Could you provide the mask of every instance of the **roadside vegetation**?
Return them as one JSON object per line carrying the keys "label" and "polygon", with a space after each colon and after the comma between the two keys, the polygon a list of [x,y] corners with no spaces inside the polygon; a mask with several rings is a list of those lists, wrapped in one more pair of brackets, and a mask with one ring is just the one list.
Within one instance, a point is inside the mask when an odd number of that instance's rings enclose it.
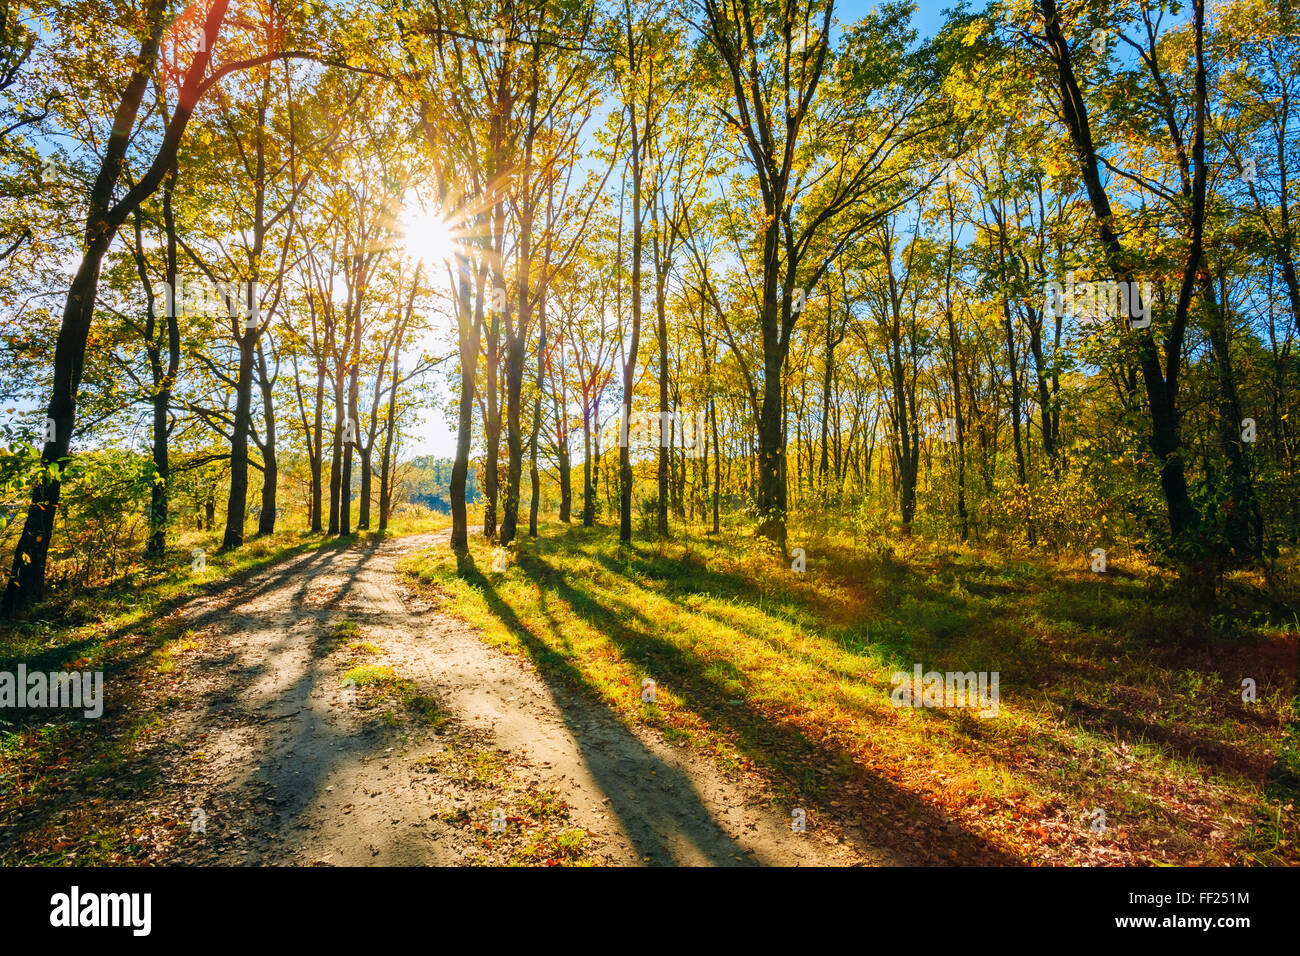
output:
{"label": "roadside vegetation", "polygon": [[[884,820],[891,839],[935,842],[937,855],[1025,862],[1139,864],[1295,864],[1297,853],[1296,619],[1254,576],[1233,577],[1214,614],[1195,604],[1177,579],[1150,566],[1118,567],[1099,575],[1077,560],[1054,562],[897,538],[888,545],[841,539],[806,540],[807,572],[797,574],[780,557],[755,550],[743,530],[682,542],[618,545],[616,529],[548,526],[540,538],[518,540],[502,572],[489,571],[499,553],[477,538],[462,569],[444,547],[408,559],[402,567],[412,579],[441,595],[444,609],[483,629],[484,639],[532,661],[550,681],[584,691],[627,721],[654,727],[671,740],[708,750],[732,770],[758,770],[777,777],[791,803],[856,827]],[[892,707],[891,675],[919,664],[927,671],[984,670],[1000,673],[1000,712],[990,719],[967,710]],[[1257,700],[1243,703],[1242,679],[1256,681]],[[655,703],[642,701],[645,679],[655,681]]]}

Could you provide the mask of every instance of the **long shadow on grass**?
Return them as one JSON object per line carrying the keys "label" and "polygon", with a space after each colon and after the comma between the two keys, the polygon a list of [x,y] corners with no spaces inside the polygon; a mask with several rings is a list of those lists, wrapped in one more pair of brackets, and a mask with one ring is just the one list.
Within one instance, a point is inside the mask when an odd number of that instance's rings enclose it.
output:
{"label": "long shadow on grass", "polygon": [[[72,671],[103,672],[103,690],[104,720],[82,720],[80,710],[65,711],[19,708],[0,709],[0,719],[18,729],[45,723],[54,717],[94,731],[98,736],[112,738],[117,728],[110,712],[120,711],[120,689],[127,685],[126,679],[163,645],[176,636],[174,630],[157,624],[179,608],[203,598],[204,594],[186,593],[167,600],[151,613],[149,619],[125,624],[106,635],[92,635],[78,641],[53,645],[38,653],[21,658],[28,674]],[[212,586],[205,594],[238,591],[243,602],[267,591],[307,566],[324,561],[336,548],[332,543],[304,555],[300,552],[271,562],[278,570],[259,581],[254,587],[241,590],[245,582],[266,571],[266,565],[246,569]],[[121,652],[91,662],[80,668],[69,667],[68,663],[95,649],[109,646],[137,632],[134,650]],[[216,607],[201,612],[188,625],[196,630],[232,613],[224,601]],[[13,671],[19,662],[19,658],[0,658],[0,670]]]}
{"label": "long shadow on grass", "polygon": [[[673,864],[701,857],[716,865],[750,864],[745,849],[717,823],[687,776],[657,757],[626,729],[618,715],[601,700],[600,695],[577,668],[563,659],[523,622],[482,573],[468,561],[459,562],[459,575],[480,590],[492,612],[514,633],[553,689],[552,697],[597,784],[639,855],[655,864]],[[672,794],[673,813],[645,796],[652,785]],[[600,746],[602,740],[616,744],[609,753]],[[579,692],[574,698],[556,685]]]}
{"label": "long shadow on grass", "polygon": [[[1178,589],[1152,587],[1135,578],[1116,574],[1116,580],[1029,569],[1027,585],[1015,586],[986,580],[981,568],[938,562],[939,588],[924,585],[900,563],[882,558],[878,574],[894,581],[888,591],[901,627],[915,635],[906,646],[936,657],[939,670],[964,646],[969,627],[1015,638],[1006,650],[1016,663],[1000,669],[1023,688],[1042,688],[1043,696],[1084,729],[1104,737],[1152,743],[1209,768],[1260,782],[1282,762],[1270,754],[1222,738],[1211,729],[1189,731],[1172,715],[1141,711],[1157,706],[1158,689],[1141,680],[1135,692],[1146,701],[1112,704],[1094,691],[1130,680],[1142,667],[1159,666],[1177,681],[1179,669],[1223,678],[1229,683],[1222,697],[1203,705],[1227,720],[1268,730],[1268,720],[1257,710],[1238,706],[1232,682],[1249,673],[1270,686],[1295,687],[1295,646],[1279,647],[1277,642],[1228,642],[1207,627],[1206,619],[1181,605]],[[611,571],[630,569],[665,583],[664,596],[712,590],[739,597],[735,575],[710,575],[707,586],[678,587],[673,579],[682,573],[662,555],[639,555],[631,565],[602,552],[595,558]],[[936,633],[932,624],[965,605],[944,591],[955,582],[982,601],[980,607],[968,608],[965,626]],[[1268,596],[1244,592],[1233,596],[1246,608],[1257,597],[1282,624],[1288,607]],[[1038,627],[1026,627],[1026,611],[1069,635],[1050,644],[1038,638]],[[1153,659],[1113,665],[1116,635],[1129,651],[1147,650]],[[854,643],[851,630],[830,628],[822,635],[849,648]],[[1007,751],[987,747],[986,759],[1011,765],[1017,759]],[[744,599],[753,600],[752,582]],[[856,566],[843,560],[840,570]]]}
{"label": "long shadow on grass", "polygon": [[[824,779],[833,773],[825,768],[853,766],[853,754],[833,744],[812,742],[796,727],[775,722],[748,707],[729,702],[730,695],[708,673],[709,663],[654,634],[655,624],[632,606],[610,607],[571,587],[557,570],[535,554],[520,558],[522,566],[532,565],[535,576],[618,648],[624,658],[643,668],[666,687],[672,687],[714,729],[737,740],[738,748],[795,784],[804,795],[830,816],[841,816],[829,801],[847,802],[846,789]],[[855,771],[862,792],[851,799],[859,800],[865,814],[857,823],[870,833],[870,845],[887,847],[901,862],[1017,863],[981,837],[941,819],[922,801],[882,777]],[[522,635],[532,657],[546,670],[557,670],[564,681],[588,688],[587,680],[568,662],[556,666],[554,651],[530,631]],[[919,830],[931,830],[935,845],[902,847],[884,831],[892,821],[903,823],[914,840]],[[517,633],[524,629],[513,611],[482,582],[493,611]]]}
{"label": "long shadow on grass", "polygon": [[[1007,669],[983,652],[974,658],[960,654],[960,646],[949,645],[947,633],[936,633],[912,621],[903,620],[881,610],[879,620],[889,623],[892,631],[907,633],[907,639],[862,635],[862,622],[823,626],[803,612],[805,607],[832,607],[825,600],[806,606],[799,603],[800,594],[780,601],[775,594],[764,602],[763,612],[769,617],[778,617],[802,629],[816,631],[823,640],[838,647],[843,653],[860,657],[870,648],[889,672],[910,671],[917,660],[932,662],[928,669],[946,670],[960,662],[958,670],[993,671]],[[838,706],[862,718],[878,721],[880,716],[870,705],[843,691],[837,683],[848,679],[861,686],[873,686],[887,699],[893,686],[890,681],[835,668],[812,653],[796,651],[762,629],[753,632],[706,607],[694,607],[691,613],[724,629],[737,631],[750,639],[767,645],[774,652],[818,670],[827,683],[837,685],[834,694]],[[663,585],[659,593],[672,601],[678,594],[705,593],[724,594],[740,603],[753,602],[754,582],[746,577],[742,591],[738,575],[697,566],[695,573],[708,580],[710,587],[677,587],[673,575],[682,573],[662,555],[638,555],[638,563],[651,563],[658,574],[646,574]],[[965,602],[946,592],[917,588],[914,581],[902,581],[894,591],[896,604],[901,597],[922,598],[934,607],[932,612],[913,616],[949,622],[944,630],[962,633],[976,620]],[[609,555],[601,552],[592,557],[613,573],[626,570],[627,562],[620,563]],[[887,555],[879,559],[879,573],[888,577],[904,568]],[[653,624],[637,611],[629,608],[627,612],[652,629]],[[961,615],[961,624],[951,623],[955,615]],[[993,756],[1000,752],[995,747],[986,748]]]}
{"label": "long shadow on grass", "polygon": [[[1294,687],[1296,668],[1294,647],[1287,661],[1261,659],[1269,649],[1268,642],[1208,642],[1169,629],[1187,611],[1162,604],[1177,595],[1167,591],[1149,595],[1126,583],[1123,589],[1109,582],[1065,576],[1051,580],[1051,588],[1027,608],[1048,622],[1063,625],[1051,644],[1037,637],[1019,644],[1018,683],[1023,688],[1038,688],[1043,698],[1083,730],[1107,739],[1151,743],[1212,770],[1261,782],[1274,764],[1271,755],[1219,736],[1244,731],[1238,724],[1255,727],[1246,737],[1277,730],[1263,714],[1240,705],[1234,682],[1244,675],[1255,676],[1264,686]],[[1198,685],[1181,684],[1184,670],[1211,679],[1207,686],[1216,688],[1220,675],[1226,683],[1213,698],[1187,700],[1201,719],[1214,724],[1205,729],[1188,729],[1166,702],[1199,691]],[[1009,624],[1023,631],[1023,619],[1017,615]]]}
{"label": "long shadow on grass", "polygon": [[[1294,649],[1287,663],[1242,660],[1248,646],[1254,659],[1258,645],[1206,640],[1206,633],[1182,633],[1175,628],[1189,624],[1198,632],[1204,623],[1184,607],[1170,604],[1179,600],[1178,590],[1145,587],[1136,577],[1112,579],[1034,571],[1034,589],[1009,589],[967,580],[969,575],[949,566],[945,571],[972,593],[1019,599],[1014,608],[988,608],[988,626],[1007,636],[1015,636],[1015,667],[1003,669],[1003,682],[1026,689],[1039,687],[1044,698],[1072,719],[1079,728],[1106,738],[1152,743],[1215,770],[1260,782],[1267,776],[1274,758],[1205,732],[1187,730],[1174,715],[1158,713],[1158,698],[1178,693],[1178,686],[1150,681],[1150,668],[1161,668],[1176,683],[1181,669],[1228,680],[1226,691],[1218,699],[1197,702],[1203,714],[1269,729],[1259,713],[1235,705],[1237,696],[1230,682],[1248,673],[1273,686],[1294,686],[1296,669]],[[1065,633],[1049,643],[1038,637],[1037,628],[1026,628],[1026,612]],[[1134,681],[1136,673],[1142,676],[1127,703],[1113,704],[1108,701],[1115,688]],[[1146,653],[1150,660],[1134,660],[1124,655],[1116,666],[1117,636],[1121,653]],[[988,755],[997,762],[1013,763],[1011,755],[994,751]],[[931,601],[925,594],[915,594],[916,600]]]}

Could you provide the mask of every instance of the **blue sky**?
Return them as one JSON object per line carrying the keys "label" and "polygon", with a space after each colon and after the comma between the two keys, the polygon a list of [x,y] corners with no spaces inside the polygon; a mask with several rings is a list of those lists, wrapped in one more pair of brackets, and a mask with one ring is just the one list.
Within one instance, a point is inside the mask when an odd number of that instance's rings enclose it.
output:
{"label": "blue sky", "polygon": [[[943,19],[943,11],[958,6],[956,0],[917,0],[917,10],[913,18],[913,24],[921,37],[932,35],[936,32]],[[851,22],[859,19],[878,4],[864,0],[845,0],[836,4],[837,16],[842,22]],[[971,3],[972,8],[982,7],[983,3]]]}
{"label": "blue sky", "polygon": [[[912,22],[921,37],[933,35],[943,21],[943,11],[959,6],[959,0],[915,0],[917,9]],[[836,5],[836,17],[843,23],[858,21],[879,4],[873,0],[840,0]],[[983,2],[973,2],[969,5],[974,9],[982,8]]]}

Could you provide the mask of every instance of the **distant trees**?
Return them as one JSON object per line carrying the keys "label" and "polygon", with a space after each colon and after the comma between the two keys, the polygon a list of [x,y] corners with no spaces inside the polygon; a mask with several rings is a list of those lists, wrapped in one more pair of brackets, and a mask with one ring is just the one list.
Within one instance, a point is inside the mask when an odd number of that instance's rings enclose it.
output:
{"label": "distant trees", "polygon": [[[403,484],[405,499],[414,504],[422,505],[433,511],[445,514],[451,512],[451,480],[454,464],[453,460],[435,458],[431,456],[418,456],[408,463]],[[475,473],[471,470],[467,478],[464,500],[471,504],[481,503],[482,499]]]}

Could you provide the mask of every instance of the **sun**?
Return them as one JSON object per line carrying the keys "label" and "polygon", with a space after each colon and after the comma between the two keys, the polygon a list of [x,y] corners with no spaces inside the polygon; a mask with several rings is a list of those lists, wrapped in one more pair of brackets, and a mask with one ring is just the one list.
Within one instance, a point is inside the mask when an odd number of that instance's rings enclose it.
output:
{"label": "sun", "polygon": [[407,207],[399,218],[403,236],[403,246],[408,256],[429,265],[435,265],[450,259],[455,253],[455,244],[450,226],[437,210],[414,207]]}

